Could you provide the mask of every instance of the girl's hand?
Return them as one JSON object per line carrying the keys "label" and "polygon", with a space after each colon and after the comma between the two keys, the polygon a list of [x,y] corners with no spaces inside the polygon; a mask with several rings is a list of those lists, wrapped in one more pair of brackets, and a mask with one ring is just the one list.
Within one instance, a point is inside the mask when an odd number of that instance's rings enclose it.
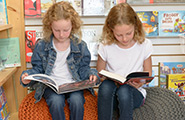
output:
{"label": "girl's hand", "polygon": [[128,80],[128,84],[136,88],[139,88],[144,85],[144,82],[137,82],[131,81],[129,82]]}
{"label": "girl's hand", "polygon": [[97,81],[98,78],[96,77],[98,76],[92,75],[89,77],[89,80],[94,82]]}
{"label": "girl's hand", "polygon": [[24,73],[21,78],[21,80],[23,83],[24,84],[28,84],[32,81],[30,80],[24,80],[25,77],[29,75],[26,73]]}

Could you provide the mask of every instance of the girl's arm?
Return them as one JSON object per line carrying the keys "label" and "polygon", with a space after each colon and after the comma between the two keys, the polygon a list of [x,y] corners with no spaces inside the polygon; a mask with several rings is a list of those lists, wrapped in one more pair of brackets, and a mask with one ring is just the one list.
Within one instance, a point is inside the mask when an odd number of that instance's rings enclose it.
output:
{"label": "girl's arm", "polygon": [[[151,56],[147,58],[144,62],[143,67],[144,67],[143,71],[145,71],[149,72],[149,76],[152,76],[152,63]],[[136,88],[139,88],[145,84],[146,83],[139,82],[141,83],[133,82],[129,82],[128,84]]]}
{"label": "girl's arm", "polygon": [[105,69],[106,65],[106,63],[100,56],[99,54],[98,57],[96,68],[99,73],[102,69]]}
{"label": "girl's arm", "polygon": [[[100,55],[98,55],[98,58],[96,68],[99,73],[100,71],[105,69],[106,67],[106,62],[102,59]],[[107,78],[103,76],[101,77],[100,75],[100,80],[102,81],[106,79]]]}
{"label": "girl's arm", "polygon": [[149,76],[152,76],[152,61],[151,56],[149,57],[144,61],[143,68],[144,68],[143,71],[145,71],[149,72]]}

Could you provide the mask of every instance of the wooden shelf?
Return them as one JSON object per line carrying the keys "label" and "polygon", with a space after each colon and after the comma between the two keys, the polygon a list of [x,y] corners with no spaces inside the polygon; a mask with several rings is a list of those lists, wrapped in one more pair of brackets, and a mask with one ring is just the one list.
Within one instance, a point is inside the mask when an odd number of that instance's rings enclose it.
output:
{"label": "wooden shelf", "polygon": [[11,76],[12,78],[12,76],[17,70],[17,68],[15,67],[11,68],[7,68],[1,71],[0,72],[0,86],[2,86]]}
{"label": "wooden shelf", "polygon": [[0,31],[5,31],[3,30],[11,29],[13,26],[10,24],[6,24],[8,25],[0,25]]}

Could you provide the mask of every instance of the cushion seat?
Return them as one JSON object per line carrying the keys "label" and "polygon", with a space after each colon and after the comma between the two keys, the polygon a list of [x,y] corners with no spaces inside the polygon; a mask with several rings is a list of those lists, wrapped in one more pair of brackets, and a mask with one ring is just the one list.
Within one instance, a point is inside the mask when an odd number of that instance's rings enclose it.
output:
{"label": "cushion seat", "polygon": [[[149,87],[151,88],[146,88],[147,93],[147,97],[144,105],[140,107],[135,109],[133,115],[134,120],[185,120],[185,105],[181,99],[176,94],[169,90],[164,88],[154,87]],[[52,120],[48,107],[44,98],[39,102],[35,104],[34,93],[36,92],[32,92],[26,96],[23,100],[19,108],[19,120]],[[90,92],[85,90],[84,92],[84,96],[86,101],[84,105],[84,120],[98,120],[97,105],[97,93],[95,92],[96,97],[95,95],[94,97]],[[69,111],[69,106],[66,101],[66,105],[64,109],[66,118],[66,120],[69,120],[70,110]],[[116,117],[113,118],[116,119]]]}

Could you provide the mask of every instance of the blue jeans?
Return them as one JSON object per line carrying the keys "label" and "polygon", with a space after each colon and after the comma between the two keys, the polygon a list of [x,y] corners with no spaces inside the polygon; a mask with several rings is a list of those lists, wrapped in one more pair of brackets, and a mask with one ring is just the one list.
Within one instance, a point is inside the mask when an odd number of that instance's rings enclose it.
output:
{"label": "blue jeans", "polygon": [[81,91],[77,91],[69,93],[63,94],[59,94],[55,93],[52,89],[48,88],[47,87],[44,93],[44,97],[46,101],[49,108],[50,114],[51,112],[52,118],[54,120],[65,120],[64,108],[65,104],[65,98],[69,104],[70,114],[70,120],[83,120],[84,110],[84,106],[85,100],[83,94],[83,90]]}
{"label": "blue jeans", "polygon": [[118,87],[115,84],[112,80],[104,80],[99,87],[98,96],[98,120],[112,120],[113,116],[113,112],[115,111],[118,106],[119,110],[119,120],[132,120],[133,118],[133,110],[138,107],[139,107],[143,104],[143,100],[144,98],[140,91],[139,91],[135,88],[127,84],[122,85]]}

